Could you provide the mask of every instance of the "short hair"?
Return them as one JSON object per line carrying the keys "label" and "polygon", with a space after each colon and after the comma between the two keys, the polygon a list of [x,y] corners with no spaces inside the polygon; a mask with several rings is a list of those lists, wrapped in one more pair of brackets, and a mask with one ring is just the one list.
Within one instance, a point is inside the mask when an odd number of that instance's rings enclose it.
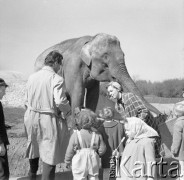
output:
{"label": "short hair", "polygon": [[52,51],[46,56],[44,64],[52,67],[55,62],[59,62],[57,63],[60,64],[62,63],[63,56],[58,52],[60,51]]}

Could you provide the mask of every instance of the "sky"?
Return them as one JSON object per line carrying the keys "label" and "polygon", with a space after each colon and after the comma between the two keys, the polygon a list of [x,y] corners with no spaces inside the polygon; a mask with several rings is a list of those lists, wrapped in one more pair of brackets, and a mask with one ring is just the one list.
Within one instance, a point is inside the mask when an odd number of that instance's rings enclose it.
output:
{"label": "sky", "polygon": [[7,70],[22,72],[27,78],[33,71],[34,63],[39,54],[51,46],[67,39],[89,35],[93,36],[99,33],[105,33],[116,36],[120,41],[122,50],[125,54],[125,62],[129,73],[133,79],[140,79],[149,81],[161,81],[176,78],[184,78],[184,0],[0,0],[0,71]]}

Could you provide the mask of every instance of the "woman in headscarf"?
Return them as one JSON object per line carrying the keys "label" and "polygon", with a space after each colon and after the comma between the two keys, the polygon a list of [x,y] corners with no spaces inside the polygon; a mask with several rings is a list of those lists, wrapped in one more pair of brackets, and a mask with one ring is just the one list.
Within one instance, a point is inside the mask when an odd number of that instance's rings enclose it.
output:
{"label": "woman in headscarf", "polygon": [[126,120],[124,124],[125,132],[128,137],[128,139],[124,150],[122,156],[120,167],[120,176],[122,176],[116,179],[123,180],[151,180],[156,179],[156,167],[155,152],[154,148],[155,144],[155,138],[158,137],[158,133],[151,127],[149,126],[143,121],[139,118],[135,117],[129,117],[131,118],[126,118]]}

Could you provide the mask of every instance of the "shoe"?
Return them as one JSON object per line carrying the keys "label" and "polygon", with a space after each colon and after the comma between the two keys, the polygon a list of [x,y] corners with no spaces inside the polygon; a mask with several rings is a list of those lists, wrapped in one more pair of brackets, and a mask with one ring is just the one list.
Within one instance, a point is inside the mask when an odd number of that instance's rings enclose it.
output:
{"label": "shoe", "polygon": [[33,173],[29,171],[28,175],[30,180],[36,180],[36,173]]}
{"label": "shoe", "polygon": [[7,124],[5,124],[5,128],[7,129],[11,129],[12,126],[11,126]]}

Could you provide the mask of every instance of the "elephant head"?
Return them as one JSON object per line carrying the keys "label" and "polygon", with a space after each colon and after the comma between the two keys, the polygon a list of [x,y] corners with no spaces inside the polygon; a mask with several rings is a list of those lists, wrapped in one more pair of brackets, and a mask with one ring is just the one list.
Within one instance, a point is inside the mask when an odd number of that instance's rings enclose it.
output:
{"label": "elephant head", "polygon": [[114,36],[113,36],[106,34],[97,34],[92,40],[88,42],[82,47],[81,52],[81,58],[87,65],[90,69],[90,76],[94,79],[98,81],[110,81],[114,79],[115,79],[121,84],[125,92],[129,91],[137,95],[141,98],[143,102],[149,110],[157,114],[161,113],[154,107],[146,101],[139,90],[134,82],[131,78],[127,70],[125,63],[125,56],[122,50],[121,49],[119,40]]}

